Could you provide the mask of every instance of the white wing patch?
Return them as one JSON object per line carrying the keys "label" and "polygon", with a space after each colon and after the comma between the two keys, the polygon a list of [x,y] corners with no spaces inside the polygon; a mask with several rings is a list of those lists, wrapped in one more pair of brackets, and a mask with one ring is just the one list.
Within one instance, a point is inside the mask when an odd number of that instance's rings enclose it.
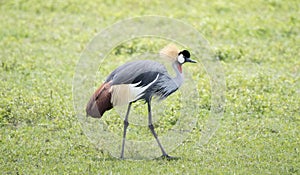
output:
{"label": "white wing patch", "polygon": [[147,85],[142,87],[138,87],[138,86],[141,82],[141,81],[137,83],[131,84],[123,84],[115,85],[111,86],[110,93],[111,91],[111,103],[115,106],[125,105],[136,100],[137,100],[144,95],[144,93],[152,84],[156,82],[159,76],[159,73],[156,78],[150,83]]}

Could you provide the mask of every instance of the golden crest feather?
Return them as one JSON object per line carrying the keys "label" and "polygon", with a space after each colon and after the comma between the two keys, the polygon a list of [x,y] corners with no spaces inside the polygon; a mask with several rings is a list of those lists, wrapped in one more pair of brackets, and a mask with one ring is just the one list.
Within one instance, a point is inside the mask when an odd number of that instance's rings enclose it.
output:
{"label": "golden crest feather", "polygon": [[172,59],[177,59],[178,54],[180,51],[177,47],[177,46],[173,44],[170,44],[168,45],[162,49],[161,48],[160,55],[160,56],[165,58]]}

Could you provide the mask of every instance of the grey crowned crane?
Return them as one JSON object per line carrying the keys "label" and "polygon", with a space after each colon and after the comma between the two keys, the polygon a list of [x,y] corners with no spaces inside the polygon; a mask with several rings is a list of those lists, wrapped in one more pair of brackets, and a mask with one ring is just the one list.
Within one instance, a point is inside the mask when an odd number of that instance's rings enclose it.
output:
{"label": "grey crowned crane", "polygon": [[171,77],[164,66],[157,62],[149,60],[142,60],[129,62],[117,68],[108,76],[106,80],[95,92],[90,99],[87,105],[86,110],[87,115],[96,118],[101,118],[105,112],[118,105],[124,105],[128,104],[127,112],[125,116],[124,123],[123,141],[122,143],[121,158],[124,158],[124,151],[126,135],[126,131],[129,124],[128,120],[131,104],[139,100],[145,100],[148,107],[148,125],[162,152],[162,157],[169,159],[172,159],[166,152],[161,144],[155,131],[152,123],[151,104],[151,100],[153,96],[157,96],[161,99],[164,99],[174,92],[182,85],[184,77],[182,69],[182,65],[187,62],[196,63],[196,61],[190,59],[190,53],[186,50],[181,51],[177,49],[177,47],[173,45],[169,45],[162,49],[160,53],[173,59],[172,66],[176,73],[176,77]]}

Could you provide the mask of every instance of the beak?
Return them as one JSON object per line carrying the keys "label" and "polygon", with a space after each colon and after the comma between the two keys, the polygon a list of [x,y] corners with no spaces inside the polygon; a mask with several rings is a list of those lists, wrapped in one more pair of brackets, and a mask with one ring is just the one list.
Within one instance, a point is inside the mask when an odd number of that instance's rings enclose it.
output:
{"label": "beak", "polygon": [[186,58],[186,62],[196,63],[198,62],[189,58]]}

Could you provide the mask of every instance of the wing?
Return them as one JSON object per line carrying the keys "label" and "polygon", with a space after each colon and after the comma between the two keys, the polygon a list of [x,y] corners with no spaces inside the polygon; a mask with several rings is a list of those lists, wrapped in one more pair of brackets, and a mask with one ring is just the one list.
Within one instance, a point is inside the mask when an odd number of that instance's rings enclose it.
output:
{"label": "wing", "polygon": [[145,99],[145,96],[148,91],[157,81],[160,75],[159,73],[155,72],[149,72],[150,74],[147,73],[147,77],[145,81],[145,79],[140,79],[144,76],[139,76],[130,84],[119,84],[111,86],[111,94],[112,94],[111,98],[111,102],[114,106],[117,105],[122,105],[130,103],[128,102],[133,102],[138,100],[141,99]]}
{"label": "wing", "polygon": [[165,67],[161,64],[157,62],[149,60],[141,60],[139,61],[135,61],[127,63],[119,67],[110,74],[107,78],[106,82],[110,82],[111,86],[111,90],[110,91],[112,95],[111,98],[111,102],[114,106],[119,105],[123,105],[137,100],[143,97],[148,89],[157,82],[160,76],[168,73]]}
{"label": "wing", "polygon": [[113,84],[111,85],[124,84],[131,84],[139,76],[147,72],[155,72],[163,74],[168,74],[167,70],[166,70],[165,66],[157,62],[149,60],[138,60],[140,61],[135,61],[127,63],[121,66],[116,69],[107,77],[106,82],[110,82]]}

